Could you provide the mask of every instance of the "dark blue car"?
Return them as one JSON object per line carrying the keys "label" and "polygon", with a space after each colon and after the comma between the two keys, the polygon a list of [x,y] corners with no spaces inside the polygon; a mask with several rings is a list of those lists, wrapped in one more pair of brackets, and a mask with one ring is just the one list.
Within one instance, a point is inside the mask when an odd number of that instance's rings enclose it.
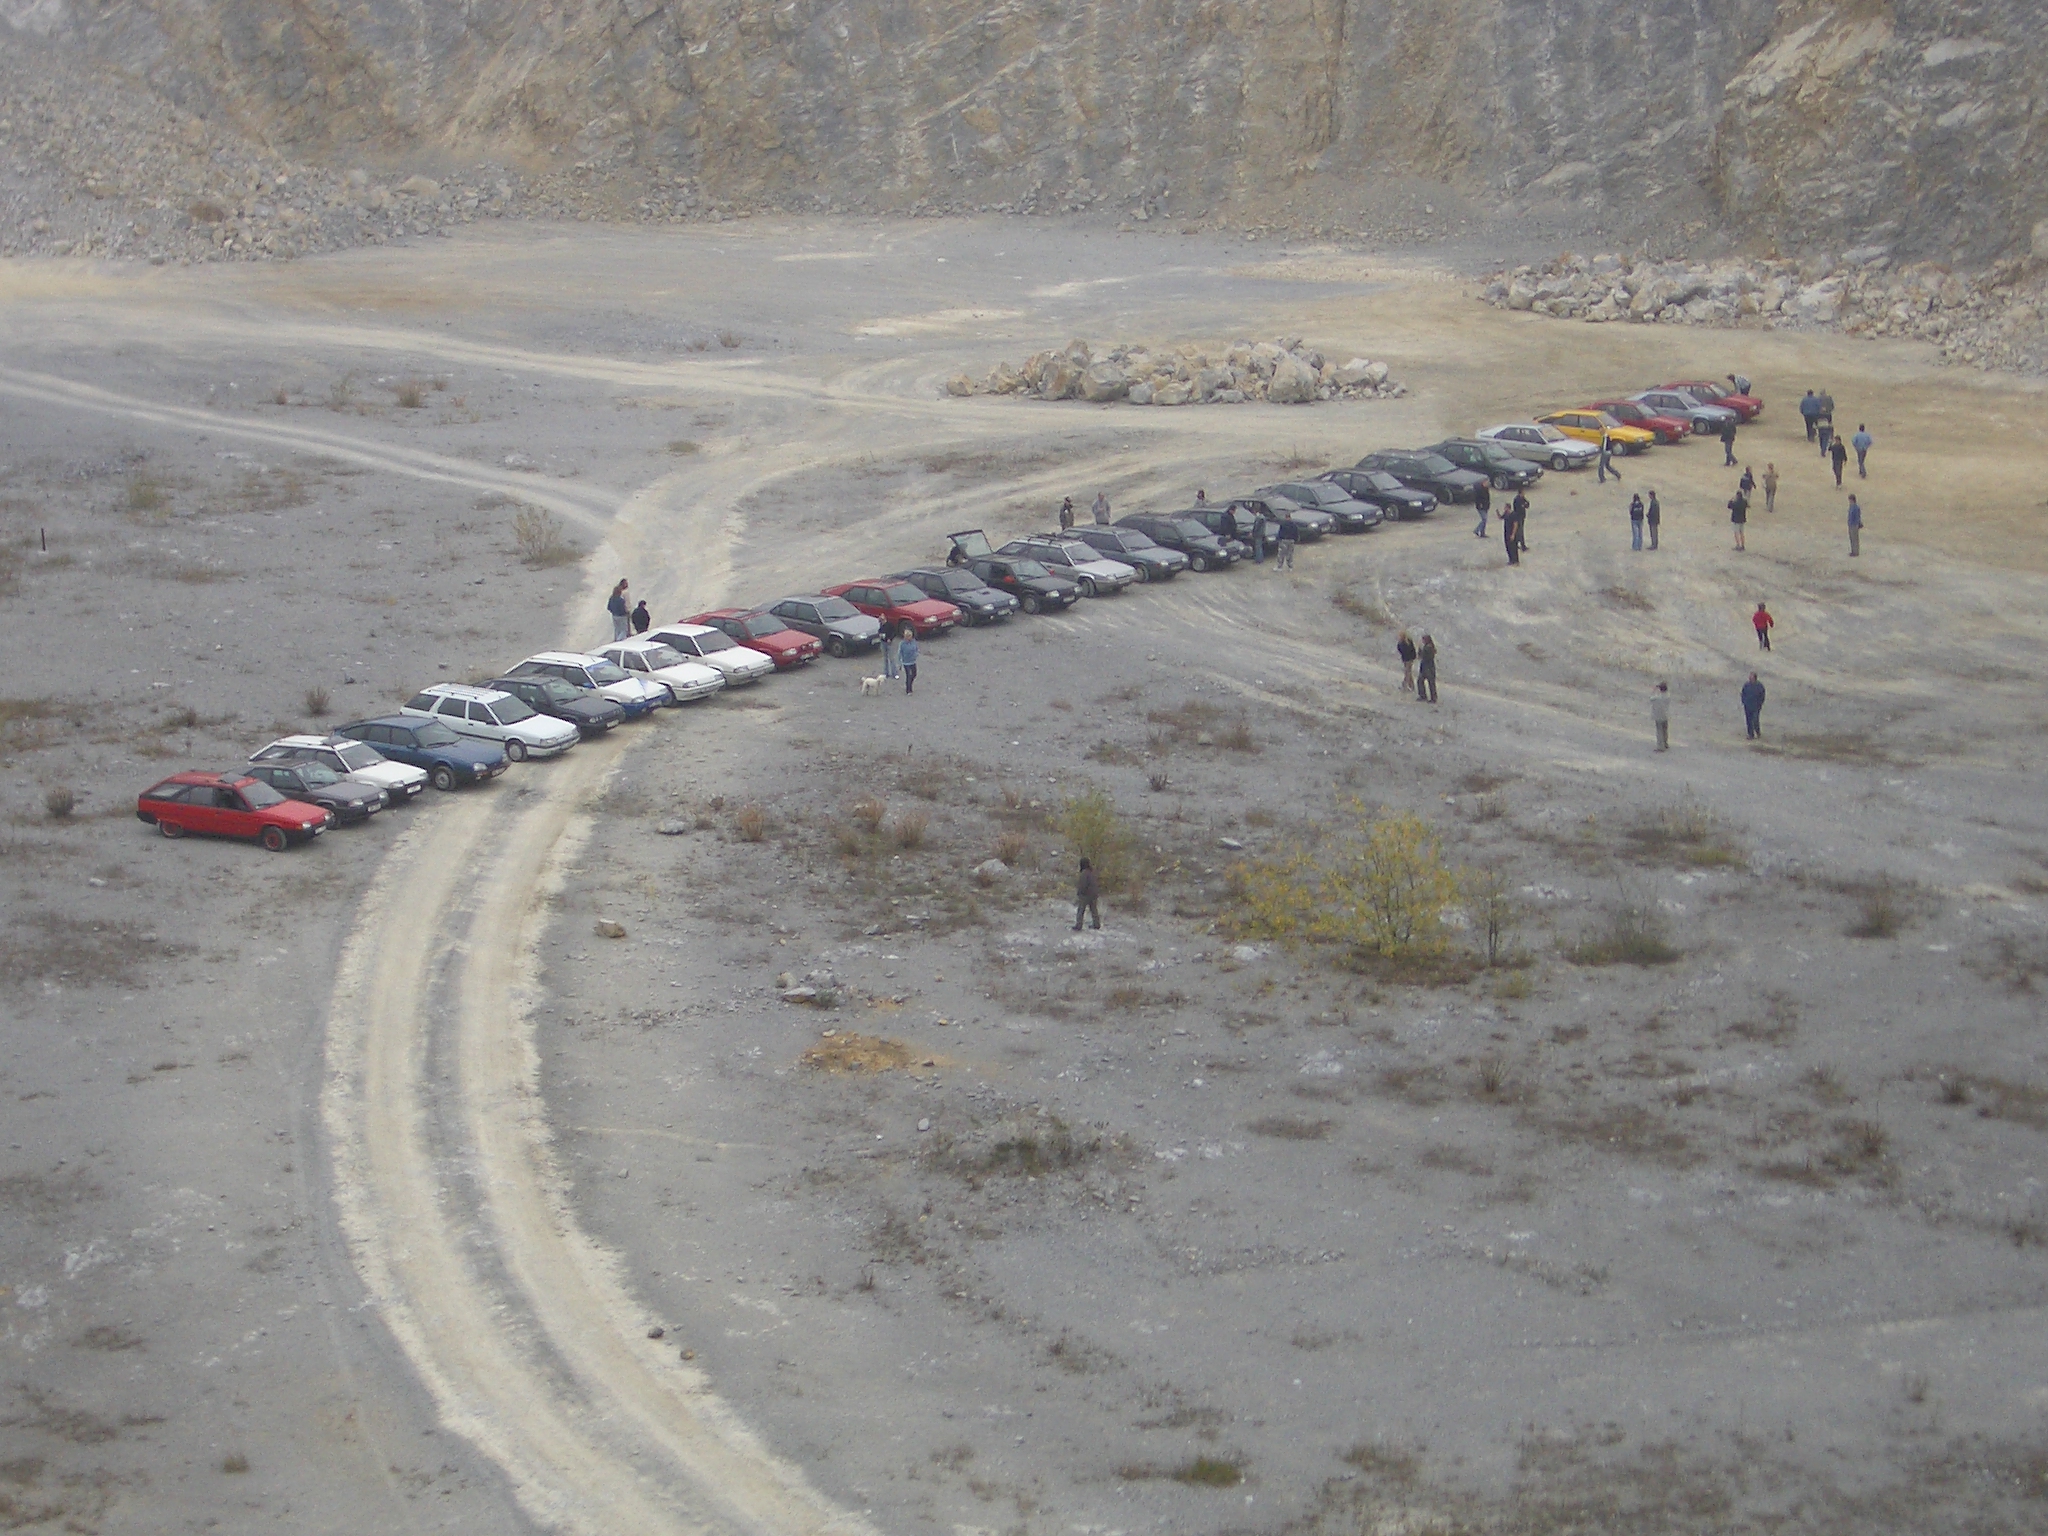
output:
{"label": "dark blue car", "polygon": [[509,763],[504,751],[489,742],[460,735],[436,720],[400,715],[359,721],[337,727],[336,734],[366,743],[386,757],[425,770],[436,789],[451,790],[458,786],[483,782],[503,772]]}

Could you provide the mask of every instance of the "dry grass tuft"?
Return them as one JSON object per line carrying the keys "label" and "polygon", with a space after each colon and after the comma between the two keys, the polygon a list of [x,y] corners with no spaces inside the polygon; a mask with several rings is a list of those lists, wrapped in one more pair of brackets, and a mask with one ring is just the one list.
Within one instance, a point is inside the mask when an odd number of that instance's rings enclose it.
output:
{"label": "dry grass tuft", "polygon": [[855,800],[848,814],[870,833],[878,832],[886,816],[887,804],[876,796],[867,795]]}
{"label": "dry grass tuft", "polygon": [[1327,1139],[1336,1124],[1329,1119],[1310,1119],[1276,1115],[1263,1117],[1248,1124],[1246,1128],[1252,1134],[1274,1139],[1300,1141],[1321,1141]]}
{"label": "dry grass tuft", "polygon": [[848,1032],[825,1039],[803,1052],[800,1061],[804,1067],[836,1073],[860,1073],[901,1069],[910,1065],[915,1058],[911,1050],[900,1041]]}
{"label": "dry grass tuft", "polygon": [[1030,846],[1028,837],[1022,832],[1012,829],[1001,834],[995,843],[994,856],[1005,865],[1014,868],[1022,862]]}
{"label": "dry grass tuft", "polygon": [[76,803],[74,791],[67,785],[54,785],[45,790],[43,802],[46,811],[51,818],[59,820],[68,819],[73,813]]}
{"label": "dry grass tuft", "polygon": [[892,834],[897,845],[906,851],[915,849],[923,845],[929,825],[929,816],[920,809],[897,815],[893,825]]}
{"label": "dry grass tuft", "polygon": [[1683,953],[1669,942],[1663,917],[1652,908],[1626,900],[1612,910],[1604,926],[1589,933],[1565,950],[1565,958],[1578,965],[1591,966],[1623,964],[1646,966],[1670,964],[1680,959]]}
{"label": "dry grass tuft", "polygon": [[425,404],[426,388],[418,379],[408,379],[399,383],[394,390],[394,396],[396,403],[400,408],[412,410],[421,409]]}
{"label": "dry grass tuft", "polygon": [[328,688],[316,685],[307,689],[303,697],[303,703],[306,714],[315,719],[323,717],[328,713],[331,701]]}
{"label": "dry grass tuft", "polygon": [[735,831],[742,841],[759,844],[766,836],[767,818],[764,810],[759,804],[747,804],[737,812],[734,819]]}
{"label": "dry grass tuft", "polygon": [[515,548],[519,559],[530,567],[539,568],[553,567],[573,562],[578,556],[567,543],[561,519],[552,512],[539,507],[522,507],[515,515],[513,526]]}

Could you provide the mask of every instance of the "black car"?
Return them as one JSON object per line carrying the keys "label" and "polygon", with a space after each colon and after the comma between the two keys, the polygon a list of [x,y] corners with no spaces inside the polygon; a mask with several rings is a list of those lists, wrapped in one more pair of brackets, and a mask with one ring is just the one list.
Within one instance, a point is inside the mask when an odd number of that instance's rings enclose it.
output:
{"label": "black car", "polygon": [[1377,506],[1386,518],[1397,520],[1421,518],[1434,512],[1438,505],[1437,497],[1427,492],[1411,489],[1386,471],[1365,469],[1341,469],[1326,472],[1317,478],[1338,487],[1354,499]]}
{"label": "black car", "polygon": [[967,560],[963,567],[987,586],[1016,597],[1026,614],[1065,609],[1080,599],[1080,590],[1076,584],[1056,578],[1040,563],[1033,559],[991,555]]}
{"label": "black car", "polygon": [[1296,543],[1314,542],[1335,530],[1338,520],[1317,508],[1305,507],[1270,490],[1233,498],[1226,505],[1226,510],[1264,516],[1273,522],[1290,526]]}
{"label": "black car", "polygon": [[338,825],[366,821],[388,804],[388,795],[382,788],[358,779],[339,775],[323,763],[305,761],[252,763],[242,772],[267,784],[289,799],[316,804],[332,812]]}
{"label": "black car", "polygon": [[1119,518],[1114,526],[1139,532],[1165,548],[1184,554],[1195,572],[1227,569],[1241,557],[1240,552],[1231,548],[1206,522],[1190,511],[1171,514],[1134,513]]}
{"label": "black car", "polygon": [[1357,469],[1384,469],[1409,487],[1430,492],[1441,502],[1471,502],[1480,486],[1489,483],[1486,475],[1462,468],[1440,454],[1427,450],[1391,450],[1370,454],[1358,461]]}
{"label": "black car", "polygon": [[922,568],[896,573],[886,580],[908,582],[930,597],[951,603],[958,608],[969,626],[982,626],[1006,619],[1021,607],[1017,597],[987,586],[967,569],[952,568]]}
{"label": "black car", "polygon": [[510,676],[492,679],[480,685],[513,695],[538,713],[574,724],[585,738],[600,735],[613,729],[626,718],[625,708],[614,701],[573,686],[559,678],[540,676]]}
{"label": "black car", "polygon": [[1190,558],[1182,551],[1165,547],[1146,534],[1133,528],[1113,526],[1085,525],[1076,527],[1064,536],[1087,544],[1106,557],[1133,566],[1141,582],[1169,580],[1190,565]]}
{"label": "black car", "polygon": [[1422,451],[1439,455],[1463,469],[1486,475],[1493,490],[1526,490],[1542,478],[1543,466],[1513,454],[1498,444],[1483,440],[1467,439],[1449,439]]}
{"label": "black car", "polygon": [[453,791],[457,786],[483,783],[505,772],[510,759],[495,743],[459,735],[438,720],[406,715],[391,715],[339,725],[333,734],[366,743],[386,757],[424,769],[436,790]]}
{"label": "black car", "polygon": [[826,651],[836,658],[880,648],[883,638],[879,620],[856,609],[842,597],[822,593],[783,599],[765,610],[784,622],[788,628],[811,635],[823,641]]}
{"label": "black car", "polygon": [[1347,491],[1331,482],[1317,481],[1283,483],[1261,489],[1261,494],[1281,497],[1303,508],[1320,511],[1335,519],[1337,533],[1357,533],[1378,527],[1384,515],[1378,505],[1354,499]]}

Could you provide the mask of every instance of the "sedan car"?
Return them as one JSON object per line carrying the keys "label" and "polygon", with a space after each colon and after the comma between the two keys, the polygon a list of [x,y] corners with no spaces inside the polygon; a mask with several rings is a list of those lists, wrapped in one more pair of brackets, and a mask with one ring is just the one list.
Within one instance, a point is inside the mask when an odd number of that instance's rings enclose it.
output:
{"label": "sedan car", "polygon": [[594,653],[633,675],[642,676],[667,688],[674,703],[679,705],[704,699],[722,690],[725,684],[724,673],[701,662],[688,660],[667,645],[644,638],[616,641],[601,647]]}
{"label": "sedan car", "polygon": [[1332,517],[1339,533],[1359,533],[1375,528],[1383,521],[1383,513],[1378,506],[1352,497],[1347,491],[1331,482],[1319,480],[1284,483],[1262,489],[1260,494],[1280,496],[1300,507],[1320,511]]}
{"label": "sedan car", "polygon": [[510,694],[541,714],[563,721],[575,727],[586,737],[601,735],[613,729],[626,718],[626,710],[614,701],[551,676],[508,676],[489,680],[480,686]]}
{"label": "sedan car", "polygon": [[366,743],[385,756],[424,769],[436,790],[451,791],[459,785],[480,784],[503,773],[510,762],[505,753],[493,744],[457,734],[441,721],[400,714],[352,722],[337,728],[336,734]]}
{"label": "sedan car", "polygon": [[1108,558],[1131,566],[1140,582],[1154,582],[1168,580],[1189,567],[1190,561],[1183,552],[1165,547],[1136,529],[1092,524],[1073,528],[1066,537],[1086,544]]}
{"label": "sedan car", "polygon": [[1598,459],[1599,451],[1596,446],[1570,438],[1556,428],[1531,422],[1501,424],[1481,429],[1475,435],[1480,439],[1499,443],[1503,448],[1517,456],[1559,471],[1586,468]]}
{"label": "sedan car", "polygon": [[1604,434],[1614,449],[1626,454],[1639,453],[1656,444],[1656,434],[1646,429],[1628,426],[1602,412],[1582,409],[1553,412],[1538,417],[1537,422],[1555,427],[1569,437],[1598,446]]}
{"label": "sedan car", "polygon": [[1336,519],[1317,508],[1306,507],[1273,492],[1256,492],[1249,495],[1232,498],[1225,507],[1235,518],[1240,514],[1264,516],[1274,522],[1291,526],[1297,543],[1314,542],[1336,530]]}
{"label": "sedan car", "polygon": [[1453,438],[1429,446],[1425,451],[1440,455],[1460,467],[1486,476],[1492,489],[1498,491],[1522,490],[1533,486],[1545,473],[1542,466],[1516,456],[1498,444],[1473,438]]}
{"label": "sedan car", "polygon": [[1046,567],[1033,559],[992,555],[966,561],[964,567],[985,585],[1017,598],[1024,613],[1035,614],[1065,609],[1080,599],[1080,590],[1073,582],[1055,577]]}
{"label": "sedan car", "polygon": [[642,675],[636,675],[600,656],[584,653],[542,652],[512,667],[510,676],[553,678],[621,705],[628,718],[639,718],[671,702],[668,689]]}
{"label": "sedan car", "polygon": [[1688,440],[1693,433],[1692,423],[1688,418],[1662,415],[1633,400],[1615,399],[1594,401],[1586,408],[1603,412],[1623,424],[1651,432],[1660,446]]}
{"label": "sedan car", "polygon": [[305,735],[282,737],[259,750],[251,759],[252,765],[282,762],[310,762],[322,764],[339,776],[356,778],[385,790],[390,808],[408,804],[424,790],[430,780],[427,772],[408,763],[391,760],[365,743],[338,735]]}
{"label": "sedan car", "polygon": [[1358,461],[1356,468],[1384,470],[1412,489],[1428,491],[1442,503],[1471,502],[1480,486],[1489,484],[1489,475],[1462,468],[1447,458],[1426,449],[1411,450],[1387,450],[1370,454]]}
{"label": "sedan car", "polygon": [[823,652],[823,642],[808,634],[792,629],[780,617],[765,611],[748,612],[736,609],[718,609],[692,616],[686,623],[704,625],[724,633],[738,645],[766,656],[776,670],[789,670],[813,660]]}
{"label": "sedan car", "polygon": [[970,571],[957,567],[914,568],[897,574],[889,579],[909,582],[927,595],[952,603],[970,626],[987,625],[1007,618],[1018,611],[1021,605],[1016,597],[986,585]]}
{"label": "sedan car", "polygon": [[[1244,555],[1195,512],[1134,512],[1116,519],[1117,528],[1134,528],[1156,544],[1188,556],[1188,569],[1195,571],[1227,571]],[[1222,508],[1203,508],[1208,516],[1217,516]]]}
{"label": "sedan car", "polygon": [[318,805],[292,800],[260,780],[241,773],[193,772],[175,774],[142,793],[137,802],[137,819],[156,827],[165,838],[177,838],[188,832],[259,840],[267,850],[277,852],[321,834],[335,821],[332,812]]}
{"label": "sedan car", "polygon": [[512,762],[557,756],[571,749],[580,739],[580,732],[574,724],[540,713],[513,694],[462,684],[434,684],[413,696],[401,710],[401,714],[438,720],[458,735],[496,744]]}
{"label": "sedan car", "polygon": [[1396,520],[1417,519],[1432,514],[1439,504],[1435,495],[1404,486],[1396,477],[1382,470],[1350,469],[1328,471],[1318,478],[1338,487],[1354,499],[1377,507],[1384,518]]}
{"label": "sedan car", "polygon": [[841,596],[857,609],[875,618],[892,631],[901,634],[901,625],[908,624],[920,638],[943,634],[956,626],[961,618],[958,608],[949,601],[929,596],[921,589],[907,582],[877,579],[871,579],[824,589],[827,596]]}
{"label": "sedan car", "polygon": [[1135,567],[1122,561],[1106,558],[1090,544],[1073,538],[1029,537],[1010,541],[995,552],[999,556],[1034,559],[1059,578],[1073,581],[1084,598],[1119,594],[1137,581]]}
{"label": "sedan car", "polygon": [[1633,401],[1662,415],[1687,420],[1696,434],[1717,434],[1726,423],[1740,420],[1739,414],[1730,408],[1706,402],[1685,391],[1668,390],[1647,390],[1630,397]]}
{"label": "sedan car", "polygon": [[664,643],[686,659],[714,667],[723,674],[727,688],[751,684],[771,674],[775,669],[774,662],[761,652],[738,643],[722,630],[711,626],[687,622],[655,627],[644,638]]}
{"label": "sedan car", "polygon": [[246,771],[248,777],[261,781],[290,800],[321,806],[331,812],[337,825],[366,822],[389,803],[386,790],[360,778],[339,775],[322,763],[312,761],[253,763]]}
{"label": "sedan car", "polygon": [[877,649],[882,643],[881,624],[879,620],[858,610],[843,597],[816,594],[782,599],[766,610],[785,622],[788,627],[813,636],[822,642],[827,653],[837,658]]}
{"label": "sedan car", "polygon": [[1731,388],[1728,384],[1707,380],[1679,381],[1664,387],[1681,391],[1706,404],[1713,404],[1736,411],[1744,423],[1750,421],[1762,413],[1765,402],[1752,394]]}

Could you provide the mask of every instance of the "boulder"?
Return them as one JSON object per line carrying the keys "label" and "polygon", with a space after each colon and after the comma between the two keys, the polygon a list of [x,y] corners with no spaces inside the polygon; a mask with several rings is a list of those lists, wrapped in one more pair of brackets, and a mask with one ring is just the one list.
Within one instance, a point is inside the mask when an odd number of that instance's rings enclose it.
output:
{"label": "boulder", "polygon": [[1065,357],[1082,368],[1086,368],[1092,360],[1092,353],[1085,340],[1077,338],[1070,341],[1064,350]]}
{"label": "boulder", "polygon": [[623,939],[627,932],[624,926],[615,921],[600,919],[594,923],[594,934],[609,939]]}
{"label": "boulder", "polygon": [[1524,311],[1531,309],[1537,297],[1537,291],[1526,282],[1518,279],[1510,284],[1506,297],[1506,307],[1511,310]]}
{"label": "boulder", "polygon": [[1368,363],[1364,380],[1367,385],[1376,389],[1386,384],[1390,374],[1389,366],[1383,362],[1375,361]]}
{"label": "boulder", "polygon": [[1283,353],[1281,348],[1269,342],[1261,342],[1252,347],[1249,364],[1252,371],[1260,378],[1270,378]]}
{"label": "boulder", "polygon": [[1132,404],[1147,405],[1154,403],[1154,390],[1150,383],[1142,379],[1130,386],[1125,398]]}
{"label": "boulder", "polygon": [[1307,403],[1317,398],[1318,376],[1299,358],[1290,353],[1281,356],[1276,363],[1267,391],[1268,401],[1280,404]]}
{"label": "boulder", "polygon": [[1370,383],[1369,373],[1372,365],[1368,360],[1361,358],[1354,358],[1335,369],[1332,381],[1343,387],[1353,387]]}
{"label": "boulder", "polygon": [[1232,370],[1228,366],[1218,367],[1200,368],[1194,381],[1199,399],[1210,400],[1218,391],[1232,387],[1235,381]]}
{"label": "boulder", "polygon": [[1001,859],[989,858],[974,868],[973,873],[976,879],[985,884],[990,884],[1002,879],[1009,874],[1009,868]]}
{"label": "boulder", "polygon": [[1083,369],[1066,356],[1056,355],[1044,369],[1039,386],[1040,397],[1049,401],[1069,399],[1077,392],[1084,376]]}
{"label": "boulder", "polygon": [[1153,403],[1160,406],[1176,406],[1188,404],[1194,397],[1194,386],[1188,382],[1175,380],[1157,389],[1153,396]]}
{"label": "boulder", "polygon": [[975,394],[975,384],[965,373],[956,373],[947,380],[946,393],[953,397],[966,397]]}
{"label": "boulder", "polygon": [[1079,387],[1082,399],[1102,404],[1124,398],[1129,388],[1129,381],[1122,369],[1113,363],[1101,362],[1088,367],[1083,373]]}
{"label": "boulder", "polygon": [[441,190],[440,184],[434,180],[423,175],[415,174],[399,184],[396,190],[400,195],[425,200],[434,200],[439,198]]}

